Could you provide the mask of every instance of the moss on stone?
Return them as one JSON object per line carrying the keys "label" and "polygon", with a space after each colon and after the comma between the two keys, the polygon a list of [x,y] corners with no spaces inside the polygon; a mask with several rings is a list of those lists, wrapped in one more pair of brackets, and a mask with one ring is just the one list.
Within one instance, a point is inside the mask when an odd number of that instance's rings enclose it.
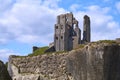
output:
{"label": "moss on stone", "polygon": [[81,44],[80,43],[79,48],[84,48],[85,44]]}

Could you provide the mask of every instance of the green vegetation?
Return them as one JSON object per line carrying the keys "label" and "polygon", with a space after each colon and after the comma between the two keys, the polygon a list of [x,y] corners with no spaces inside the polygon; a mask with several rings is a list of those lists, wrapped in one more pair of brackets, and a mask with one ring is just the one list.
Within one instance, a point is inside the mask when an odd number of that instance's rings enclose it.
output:
{"label": "green vegetation", "polygon": [[101,40],[97,42],[102,43],[107,43],[112,44],[117,42],[113,40]]}
{"label": "green vegetation", "polygon": [[5,63],[6,69],[8,66],[8,62]]}
{"label": "green vegetation", "polygon": [[69,52],[67,51],[58,51],[54,53],[58,54],[63,53]]}
{"label": "green vegetation", "polygon": [[31,54],[27,55],[30,56],[35,56],[43,54],[45,54],[45,51],[50,47],[46,46],[44,47],[42,47],[38,49]]}
{"label": "green vegetation", "polygon": [[79,44],[77,48],[73,49],[75,50],[80,48],[84,48],[85,46],[85,44]]}
{"label": "green vegetation", "polygon": [[[50,47],[46,46],[44,47],[42,47],[38,49],[32,53],[31,53],[27,56],[35,56],[45,54],[49,54],[53,52],[49,52],[45,53],[45,51]],[[103,43],[113,44],[117,42],[113,40],[99,40],[101,41],[93,42],[92,43],[92,44]],[[58,54],[61,53],[66,53],[68,51],[59,51],[54,53]],[[78,48],[75,49],[81,48],[84,48],[85,44],[80,44]],[[18,56],[22,58],[22,57],[26,57],[24,56]]]}
{"label": "green vegetation", "polygon": [[[35,56],[45,54],[49,54],[53,52],[49,52],[45,53],[45,51],[50,47],[46,46],[44,47],[42,47],[38,49],[32,53],[28,54],[28,56]],[[117,42],[113,40],[101,40],[96,42],[91,42],[92,44],[103,43],[113,44]],[[75,49],[81,48],[85,48],[83,47],[87,44],[80,44],[78,48]],[[57,53],[55,54],[65,53],[68,51],[59,51],[54,53]],[[18,56],[21,57],[26,57],[24,56]]]}
{"label": "green vegetation", "polygon": [[79,48],[84,48],[85,44],[81,44],[80,43]]}

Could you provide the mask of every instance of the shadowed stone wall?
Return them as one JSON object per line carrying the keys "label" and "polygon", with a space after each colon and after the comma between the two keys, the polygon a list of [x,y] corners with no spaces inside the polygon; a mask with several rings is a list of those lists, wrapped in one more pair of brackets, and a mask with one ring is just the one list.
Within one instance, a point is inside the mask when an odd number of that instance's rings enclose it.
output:
{"label": "shadowed stone wall", "polygon": [[0,80],[12,80],[8,72],[6,67],[2,61],[0,61]]}

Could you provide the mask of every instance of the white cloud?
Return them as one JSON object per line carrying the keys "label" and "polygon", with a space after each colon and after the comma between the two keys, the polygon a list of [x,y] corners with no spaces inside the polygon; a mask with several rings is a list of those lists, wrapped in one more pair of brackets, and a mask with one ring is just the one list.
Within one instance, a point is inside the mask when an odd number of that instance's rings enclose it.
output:
{"label": "white cloud", "polygon": [[110,11],[110,7],[103,7],[103,8],[97,5],[90,5],[92,6],[87,6],[86,8],[88,11],[93,13],[94,11],[94,13],[105,14],[109,12]]}
{"label": "white cloud", "polygon": [[78,20],[79,20],[80,28],[83,29],[83,16],[87,14],[89,17],[90,15],[91,23],[91,32],[92,30],[91,37],[92,41],[107,39],[114,39],[120,36],[117,34],[120,34],[120,27],[119,29],[120,24],[116,21],[115,21],[113,16],[111,15],[109,15],[110,9],[109,7],[102,7],[95,5],[90,6],[86,7],[86,11],[79,11],[74,13]]}
{"label": "white cloud", "polygon": [[58,8],[58,2],[62,1],[60,0],[45,0],[43,3],[44,6],[46,6],[50,8]]}
{"label": "white cloud", "polygon": [[[5,11],[3,16],[0,17],[0,29],[1,27],[0,34],[3,36],[0,36],[0,43],[4,43],[10,40],[16,40],[20,42],[29,43],[37,42],[45,44],[49,44],[49,42],[53,41],[54,24],[56,23],[56,16],[62,13],[68,12],[64,9],[59,7],[57,3],[61,0],[24,0],[16,0],[16,3],[11,3],[13,4],[11,8],[8,9],[10,10]],[[101,7],[97,5],[93,5],[85,7],[84,10],[85,11],[78,11],[77,8],[78,10],[80,6],[76,4],[72,4],[70,8],[73,12],[75,17],[79,20],[80,27],[82,30],[83,18],[83,17],[86,13],[91,19],[92,36],[92,40],[107,39],[113,39],[119,36],[113,34],[118,30],[118,34],[119,32],[119,23],[115,21],[114,22],[114,17],[108,14],[110,12],[111,8],[107,7]],[[119,8],[119,4],[116,4],[117,8]],[[111,34],[109,37],[108,34]],[[96,34],[96,38],[95,36]],[[99,37],[100,36],[102,37]]]}
{"label": "white cloud", "polygon": [[114,30],[115,29],[119,29],[119,23],[115,22],[116,21],[112,21],[108,23],[107,26],[108,28]]}
{"label": "white cloud", "polygon": [[9,8],[12,3],[12,0],[0,0],[0,10],[1,12],[4,11]]}
{"label": "white cloud", "polygon": [[[42,2],[39,0],[21,0],[17,0],[12,6],[12,8],[11,8],[5,12],[4,11],[4,16],[0,17],[0,25],[1,30],[3,27],[2,34],[0,31],[0,33],[3,36],[0,36],[2,38],[1,43],[4,40],[6,40],[6,42],[12,39],[12,40],[16,40],[18,41],[30,43],[33,42],[40,42],[46,44],[48,44],[53,37],[53,33],[50,37],[47,36],[52,33],[54,29],[54,25],[56,20],[56,16],[59,14],[63,13],[66,11],[62,8],[58,8],[57,6],[57,2],[59,2],[59,0],[44,0],[44,2]],[[6,34],[7,33],[6,37],[4,34]],[[46,39],[48,40],[45,40]]]}
{"label": "white cloud", "polygon": [[7,61],[9,56],[12,55],[20,55],[20,54],[8,49],[0,49],[0,60],[1,60],[5,62]]}
{"label": "white cloud", "polygon": [[115,5],[119,13],[120,11],[120,2],[117,2],[116,5]]}
{"label": "white cloud", "polygon": [[73,11],[75,11],[81,7],[77,4],[74,4],[70,6],[70,10]]}
{"label": "white cloud", "polygon": [[[41,43],[45,45],[49,44],[52,40],[53,42],[54,30],[54,25],[56,22],[56,16],[62,13],[68,12],[64,9],[59,7],[58,4],[60,0],[16,0],[15,2],[11,2],[14,0],[0,0],[0,10],[2,14],[0,14],[0,44],[6,43],[11,40],[16,40],[17,42],[30,43]],[[81,9],[79,8],[81,8],[78,4],[74,4],[69,8],[73,11],[74,15],[79,21],[80,27],[82,31],[83,27],[83,16],[87,14],[89,16],[90,16],[91,21],[92,41],[94,41],[104,39],[114,39],[118,37],[119,37],[120,31],[120,27],[119,29],[120,24],[116,21],[115,21],[113,16],[109,14],[111,10],[111,8],[109,7],[101,7],[97,5],[93,5],[85,7]],[[8,49],[1,49],[0,52],[0,59],[5,60],[7,59],[9,55],[15,54],[15,55],[19,53],[17,53]],[[119,1],[116,5],[117,10],[120,11],[120,3]],[[105,2],[110,1],[108,0],[104,0]],[[85,10],[82,10],[83,9]]]}

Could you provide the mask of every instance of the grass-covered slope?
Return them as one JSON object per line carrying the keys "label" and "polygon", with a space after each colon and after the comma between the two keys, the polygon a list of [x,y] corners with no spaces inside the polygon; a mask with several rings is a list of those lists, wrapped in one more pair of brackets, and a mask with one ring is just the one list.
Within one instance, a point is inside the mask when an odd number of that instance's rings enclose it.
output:
{"label": "grass-covered slope", "polygon": [[50,47],[46,46],[44,47],[42,47],[34,51],[33,53],[28,55],[29,56],[35,56],[43,54],[45,54],[45,51]]}
{"label": "grass-covered slope", "polygon": [[[38,49],[32,53],[27,56],[35,56],[39,55],[46,54],[45,51],[50,47],[46,46],[44,47],[42,47]],[[98,44],[106,43],[109,44],[117,44],[115,43],[119,44],[114,40],[100,40],[96,42],[91,42],[91,44],[95,44],[93,43]],[[78,48],[75,49],[81,48],[83,48],[86,47],[84,46],[88,44],[80,44],[78,47]],[[57,53],[63,53],[67,51],[57,51],[59,52],[54,52]],[[51,52],[50,51],[50,53],[51,53]],[[47,52],[47,54],[48,54],[48,53]]]}

